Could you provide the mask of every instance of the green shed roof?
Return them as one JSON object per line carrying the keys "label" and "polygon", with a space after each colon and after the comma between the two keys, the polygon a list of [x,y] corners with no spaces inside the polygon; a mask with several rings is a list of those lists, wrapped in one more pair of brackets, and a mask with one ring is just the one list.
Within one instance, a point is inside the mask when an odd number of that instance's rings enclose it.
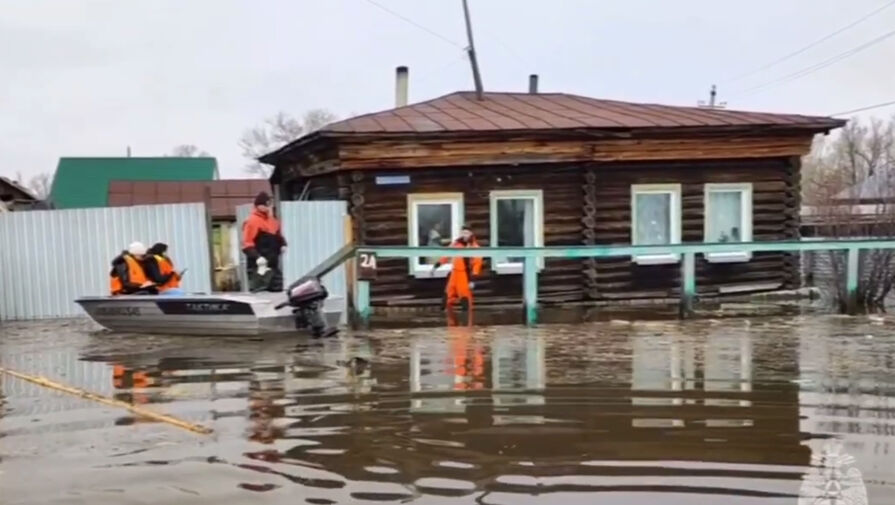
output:
{"label": "green shed roof", "polygon": [[52,186],[50,198],[56,209],[103,207],[108,205],[109,182],[113,180],[136,181],[205,181],[216,180],[218,175],[216,158],[206,157],[160,157],[144,158],[134,157],[112,158],[76,158],[66,157],[59,160]]}

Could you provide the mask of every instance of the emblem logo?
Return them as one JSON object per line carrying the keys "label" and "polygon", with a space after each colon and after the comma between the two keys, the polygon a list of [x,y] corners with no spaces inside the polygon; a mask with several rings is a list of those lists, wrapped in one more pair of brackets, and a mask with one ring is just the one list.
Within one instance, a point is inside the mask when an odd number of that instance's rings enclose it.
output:
{"label": "emblem logo", "polygon": [[860,470],[854,466],[855,460],[852,456],[845,453],[842,441],[838,439],[829,439],[824,445],[820,453],[813,454],[811,460],[811,468],[803,477],[798,505],[868,505],[867,490]]}

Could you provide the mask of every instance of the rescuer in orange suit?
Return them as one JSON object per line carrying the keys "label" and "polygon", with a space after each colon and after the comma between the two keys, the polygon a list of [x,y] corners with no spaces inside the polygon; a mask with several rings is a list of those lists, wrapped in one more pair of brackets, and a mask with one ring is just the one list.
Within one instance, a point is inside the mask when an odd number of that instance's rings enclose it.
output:
{"label": "rescuer in orange suit", "polygon": [[130,246],[112,261],[112,268],[110,272],[110,294],[115,295],[138,294],[158,294],[157,286],[147,278],[142,262],[147,253],[146,246],[139,242],[133,242]]}
{"label": "rescuer in orange suit", "polygon": [[[455,257],[451,258],[441,258],[437,264],[433,266],[432,274],[437,266],[452,261],[452,268],[448,278],[445,290],[446,301],[445,306],[447,310],[451,310],[458,301],[463,309],[471,309],[473,302],[472,292],[474,285],[473,279],[481,274],[483,262],[481,258]],[[461,248],[470,247],[475,248],[479,247],[472,230],[467,226],[463,226],[460,236],[450,246]]]}
{"label": "rescuer in orange suit", "polygon": [[[268,291],[277,292],[283,290],[283,280],[280,262],[281,255],[285,250],[287,243],[281,232],[280,222],[273,216],[271,205],[271,197],[265,192],[260,192],[254,200],[254,211],[243,224],[243,234],[242,249],[246,256],[247,262],[247,272],[249,277],[250,291]],[[262,278],[259,274],[258,260],[261,258],[265,258],[267,267],[272,271],[272,276],[268,278]]]}
{"label": "rescuer in orange suit", "polygon": [[175,271],[173,262],[166,253],[168,248],[167,244],[161,243],[156,243],[148,249],[147,253],[143,260],[142,264],[147,277],[158,286],[159,293],[169,295],[181,295],[185,293],[180,288],[180,281],[183,273]]}

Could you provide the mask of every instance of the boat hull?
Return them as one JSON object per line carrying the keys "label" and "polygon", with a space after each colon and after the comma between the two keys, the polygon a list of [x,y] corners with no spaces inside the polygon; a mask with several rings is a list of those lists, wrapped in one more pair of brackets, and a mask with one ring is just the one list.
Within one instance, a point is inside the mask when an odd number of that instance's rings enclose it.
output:
{"label": "boat hull", "polygon": [[[93,320],[107,329],[118,332],[156,334],[222,336],[299,333],[305,330],[297,330],[290,307],[277,310],[276,305],[284,301],[285,297],[279,293],[229,294],[166,296],[141,295],[106,297],[86,297],[75,300]],[[324,315],[328,324],[335,326],[339,324],[342,316],[341,299],[329,297],[324,304]]]}

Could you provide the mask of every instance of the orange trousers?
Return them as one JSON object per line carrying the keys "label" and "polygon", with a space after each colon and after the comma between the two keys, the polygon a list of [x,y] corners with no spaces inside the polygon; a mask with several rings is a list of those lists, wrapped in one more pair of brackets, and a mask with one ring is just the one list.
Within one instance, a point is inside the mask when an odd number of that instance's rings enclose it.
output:
{"label": "orange trousers", "polygon": [[470,310],[473,304],[473,297],[472,292],[469,287],[469,278],[466,270],[453,270],[448,277],[445,290],[446,298],[446,308],[451,309],[455,303],[459,303],[462,299],[466,299]]}

